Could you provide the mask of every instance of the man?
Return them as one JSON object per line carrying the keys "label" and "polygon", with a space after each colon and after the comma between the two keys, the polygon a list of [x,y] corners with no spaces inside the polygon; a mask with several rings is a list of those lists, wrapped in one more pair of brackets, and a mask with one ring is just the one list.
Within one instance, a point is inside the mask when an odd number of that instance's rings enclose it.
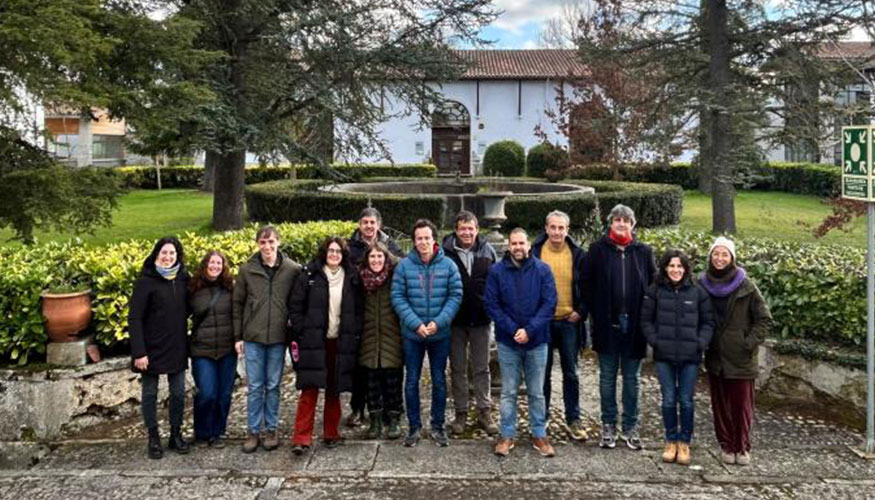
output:
{"label": "man", "polygon": [[522,376],[525,376],[529,408],[529,417],[534,446],[544,457],[553,457],[555,453],[547,436],[547,412],[543,389],[547,363],[548,338],[557,300],[556,285],[550,268],[540,260],[529,257],[530,247],[526,232],[519,227],[510,232],[509,250],[501,261],[492,266],[488,278],[485,299],[485,306],[495,325],[495,331],[502,382],[500,413],[501,433],[493,451],[497,455],[506,457],[514,446],[517,420],[517,396]]}
{"label": "man", "polygon": [[[366,207],[360,213],[358,228],[352,234],[348,240],[347,245],[350,260],[356,267],[360,265],[363,256],[368,248],[378,241],[386,245],[390,252],[401,259],[404,254],[397,242],[382,230],[382,219],[381,214],[376,208]],[[366,370],[357,364],[353,384],[352,393],[350,401],[351,412],[346,421],[347,427],[356,427],[364,422],[368,387]]]}
{"label": "man", "polygon": [[591,245],[584,262],[582,276],[584,301],[592,315],[593,347],[598,354],[602,429],[601,447],[611,449],[617,445],[617,417],[616,386],[618,370],[622,371],[623,383],[622,394],[623,408],[621,436],[629,448],[640,451],[641,443],[638,429],[638,396],[640,363],[646,352],[646,341],[641,329],[640,313],[646,288],[652,283],[656,268],[651,247],[637,241],[634,236],[635,216],[631,208],[618,203],[611,211],[608,218],[610,232]]}
{"label": "man", "polygon": [[242,447],[244,453],[253,453],[260,443],[268,451],[278,448],[277,425],[280,396],[279,386],[284,368],[286,348],[288,344],[288,300],[293,283],[301,271],[301,266],[279,251],[280,236],[273,226],[264,226],[257,231],[256,236],[259,252],[240,266],[233,296],[233,308],[235,347],[238,355],[244,355],[248,388],[247,393],[248,436]]}
{"label": "man", "polygon": [[550,406],[551,388],[551,376],[554,349],[558,348],[559,352],[563,379],[563,396],[565,412],[565,420],[572,438],[579,441],[585,441],[588,437],[583,423],[580,417],[580,395],[578,369],[579,350],[585,343],[586,331],[584,321],[586,314],[586,309],[580,295],[580,271],[585,253],[568,234],[570,219],[566,213],[556,210],[546,215],[545,232],[533,243],[532,254],[544,261],[550,268],[556,283],[557,293],[557,302],[550,328],[547,363],[544,390],[548,415]]}
{"label": "man", "polygon": [[499,431],[492,419],[491,410],[489,363],[490,321],[483,304],[483,296],[490,267],[497,261],[496,251],[484,237],[479,235],[478,219],[470,211],[460,211],[456,217],[454,233],[446,236],[443,241],[443,249],[446,256],[453,260],[459,270],[463,286],[463,299],[458,313],[452,323],[450,362],[455,412],[455,419],[450,427],[453,434],[458,435],[464,433],[468,410],[468,355],[469,347],[472,370],[475,400],[478,412],[477,424],[491,436]]}
{"label": "man", "polygon": [[400,262],[394,273],[391,292],[392,304],[401,322],[406,373],[405,384],[405,397],[409,427],[409,432],[403,444],[408,447],[416,446],[421,438],[421,424],[419,390],[420,379],[424,357],[428,354],[432,382],[431,437],[437,446],[446,447],[449,443],[444,427],[446,402],[446,364],[450,348],[450,325],[460,306],[463,292],[459,271],[453,261],[445,256],[443,250],[436,244],[437,228],[429,220],[421,219],[415,223],[412,233],[415,250]]}

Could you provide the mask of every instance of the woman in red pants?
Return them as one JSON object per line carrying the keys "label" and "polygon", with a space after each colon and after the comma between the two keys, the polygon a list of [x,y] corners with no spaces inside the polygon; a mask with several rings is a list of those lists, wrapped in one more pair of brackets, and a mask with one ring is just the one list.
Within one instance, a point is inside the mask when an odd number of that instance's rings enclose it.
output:
{"label": "woman in red pants", "polygon": [[339,424],[341,414],[340,393],[351,391],[363,319],[363,309],[358,274],[349,261],[345,240],[339,237],[329,237],[321,245],[316,259],[306,265],[296,281],[291,294],[289,306],[292,335],[292,349],[297,389],[301,390],[295,418],[294,434],[292,440],[294,454],[300,455],[312,445],[312,435],[319,389],[325,389],[324,410],[323,441],[328,448],[340,443]]}

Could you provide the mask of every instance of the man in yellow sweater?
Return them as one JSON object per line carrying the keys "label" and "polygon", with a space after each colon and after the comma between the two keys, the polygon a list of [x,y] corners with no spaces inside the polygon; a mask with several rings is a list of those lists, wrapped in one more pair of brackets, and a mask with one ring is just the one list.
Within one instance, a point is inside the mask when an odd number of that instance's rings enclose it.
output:
{"label": "man in yellow sweater", "polygon": [[579,275],[585,252],[580,247],[568,234],[571,219],[566,213],[556,210],[549,213],[546,218],[545,232],[536,239],[532,247],[532,254],[542,260],[551,268],[556,284],[558,301],[551,324],[544,390],[548,419],[550,405],[551,383],[551,373],[554,349],[558,348],[563,376],[563,396],[566,422],[574,439],[580,441],[586,440],[588,436],[580,418],[580,399],[578,368],[578,353],[585,340],[586,332],[583,320],[587,315],[580,297]]}

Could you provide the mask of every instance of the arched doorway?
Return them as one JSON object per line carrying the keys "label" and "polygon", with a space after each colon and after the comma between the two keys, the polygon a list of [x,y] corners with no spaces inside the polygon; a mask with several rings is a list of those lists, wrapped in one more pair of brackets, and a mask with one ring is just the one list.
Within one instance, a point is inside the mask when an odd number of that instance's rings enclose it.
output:
{"label": "arched doorway", "polygon": [[470,158],[470,114],[462,104],[454,101],[446,101],[437,107],[432,114],[432,161],[436,165],[438,175],[455,175],[457,171],[462,175],[471,175]]}

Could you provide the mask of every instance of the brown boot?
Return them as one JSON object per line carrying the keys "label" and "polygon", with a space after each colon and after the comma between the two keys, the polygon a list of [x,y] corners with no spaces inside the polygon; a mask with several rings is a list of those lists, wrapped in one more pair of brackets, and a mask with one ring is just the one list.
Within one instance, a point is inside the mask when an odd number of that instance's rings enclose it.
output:
{"label": "brown boot", "polygon": [[465,432],[467,417],[467,412],[456,412],[455,419],[450,425],[450,430],[452,434],[457,436],[462,434]]}
{"label": "brown boot", "polygon": [[505,457],[509,455],[510,450],[514,448],[514,442],[508,438],[500,437],[496,443],[494,447],[494,454],[498,456]]}
{"label": "brown boot", "polygon": [[691,461],[691,455],[690,446],[688,443],[680,442],[678,444],[677,463],[681,465],[690,465]]}
{"label": "brown boot", "polygon": [[259,443],[259,439],[258,435],[250,431],[245,441],[242,446],[242,451],[245,453],[253,453],[258,447]]}
{"label": "brown boot", "polygon": [[674,463],[678,457],[678,442],[667,442],[665,445],[664,450],[662,454],[662,461],[666,463]]}
{"label": "brown boot", "polygon": [[542,438],[533,438],[532,443],[534,448],[544,457],[554,457],[555,453],[554,449],[549,442],[549,438],[546,437]]}
{"label": "brown boot", "polygon": [[279,446],[279,441],[276,430],[272,431],[269,431],[263,434],[261,440],[263,448],[267,451],[271,451],[277,449]]}
{"label": "brown boot", "polygon": [[498,427],[494,422],[491,415],[490,409],[487,408],[478,410],[478,418],[477,422],[479,427],[482,429],[490,436],[496,435],[498,432]]}

